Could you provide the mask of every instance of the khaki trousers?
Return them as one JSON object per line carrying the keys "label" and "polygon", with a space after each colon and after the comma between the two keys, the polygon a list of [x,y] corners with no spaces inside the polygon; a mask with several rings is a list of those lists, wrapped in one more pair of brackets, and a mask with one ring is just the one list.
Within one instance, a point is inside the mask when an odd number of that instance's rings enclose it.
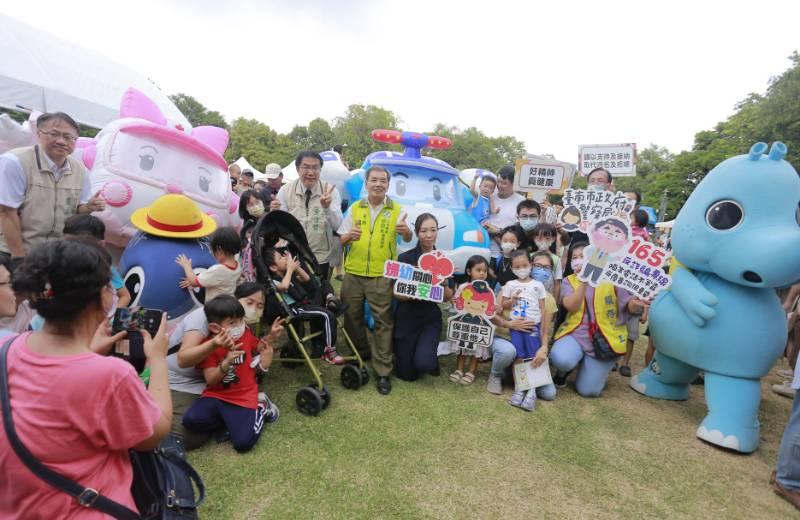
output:
{"label": "khaki trousers", "polygon": [[373,370],[378,377],[389,376],[392,369],[392,345],[393,319],[391,306],[392,300],[392,280],[382,277],[365,277],[346,273],[343,280],[341,291],[342,302],[350,305],[345,314],[345,329],[359,352],[365,352],[368,342],[364,320],[364,300],[368,303],[375,322],[375,341],[371,348],[371,355]]}

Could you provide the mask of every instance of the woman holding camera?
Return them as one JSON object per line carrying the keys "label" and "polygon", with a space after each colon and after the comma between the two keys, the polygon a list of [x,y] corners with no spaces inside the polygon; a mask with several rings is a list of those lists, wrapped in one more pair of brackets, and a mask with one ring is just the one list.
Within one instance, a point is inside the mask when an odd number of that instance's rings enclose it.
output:
{"label": "woman holding camera", "polygon": [[[108,315],[113,306],[113,290],[110,284],[110,267],[97,248],[77,241],[58,240],[49,242],[33,250],[15,273],[15,284],[32,295],[31,306],[46,320],[42,330],[2,341],[4,347],[8,342],[7,363],[9,393],[13,421],[17,436],[32,455],[50,469],[134,510],[135,506],[131,493],[132,473],[128,449],[149,450],[155,448],[170,429],[172,407],[167,380],[165,318],[154,339],[143,329],[144,349],[151,371],[149,388],[145,388],[132,366],[123,360],[107,356],[114,342],[126,334],[109,335]],[[71,496],[47,484],[24,466],[9,443],[5,434],[0,439],[0,474],[8,476],[0,488],[0,518],[107,518],[97,510],[83,507]]]}

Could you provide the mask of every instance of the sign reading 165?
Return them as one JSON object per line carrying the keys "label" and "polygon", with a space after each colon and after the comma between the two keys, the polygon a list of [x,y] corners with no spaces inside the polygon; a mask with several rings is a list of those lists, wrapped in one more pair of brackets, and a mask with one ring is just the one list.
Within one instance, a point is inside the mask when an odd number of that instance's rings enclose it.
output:
{"label": "sign reading 165", "polygon": [[651,243],[636,239],[632,241],[631,246],[627,252],[638,259],[644,261],[651,266],[657,268],[663,265],[669,252]]}

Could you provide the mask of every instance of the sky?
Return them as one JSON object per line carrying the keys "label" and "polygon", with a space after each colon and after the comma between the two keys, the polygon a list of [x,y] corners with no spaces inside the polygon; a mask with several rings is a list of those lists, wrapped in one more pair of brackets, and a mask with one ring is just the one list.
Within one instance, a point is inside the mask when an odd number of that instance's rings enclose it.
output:
{"label": "sky", "polygon": [[770,79],[790,67],[789,55],[800,48],[800,1],[601,1],[537,2],[532,1],[300,0],[250,1],[178,0],[96,1],[64,2],[30,0],[0,3],[1,12],[105,55],[152,79],[166,94],[187,93],[230,121],[238,117],[255,118],[284,133],[319,116],[332,121],[352,104],[375,104],[398,114],[404,130],[425,131],[438,123],[465,128],[475,126],[490,136],[511,135],[522,140],[531,154],[553,154],[559,159],[575,163],[578,145],[635,142],[641,148],[653,143],[675,152],[691,148],[695,132],[709,129],[732,114],[736,104],[752,92],[764,93]]}

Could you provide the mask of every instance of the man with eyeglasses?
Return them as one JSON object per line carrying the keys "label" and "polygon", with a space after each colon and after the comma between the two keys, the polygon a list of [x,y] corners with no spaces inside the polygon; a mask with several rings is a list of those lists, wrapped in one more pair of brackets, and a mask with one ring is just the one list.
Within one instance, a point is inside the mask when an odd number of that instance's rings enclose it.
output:
{"label": "man with eyeglasses", "polygon": [[79,134],[79,126],[68,114],[58,112],[42,114],[37,120],[37,136],[40,144],[14,149],[0,156],[0,256],[10,259],[15,267],[32,248],[51,240],[61,238],[65,220],[77,212],[83,214],[105,210],[105,203],[99,192],[92,197],[88,173],[82,162],[69,156],[74,150]]}
{"label": "man with eyeglasses", "polygon": [[341,196],[333,185],[321,182],[320,178],[323,159],[318,153],[311,151],[301,151],[295,159],[295,164],[299,178],[281,187],[270,208],[289,212],[299,221],[305,230],[309,245],[320,266],[320,274],[324,280],[328,279],[330,266],[329,261],[334,239],[333,231],[339,228],[342,221]]}

